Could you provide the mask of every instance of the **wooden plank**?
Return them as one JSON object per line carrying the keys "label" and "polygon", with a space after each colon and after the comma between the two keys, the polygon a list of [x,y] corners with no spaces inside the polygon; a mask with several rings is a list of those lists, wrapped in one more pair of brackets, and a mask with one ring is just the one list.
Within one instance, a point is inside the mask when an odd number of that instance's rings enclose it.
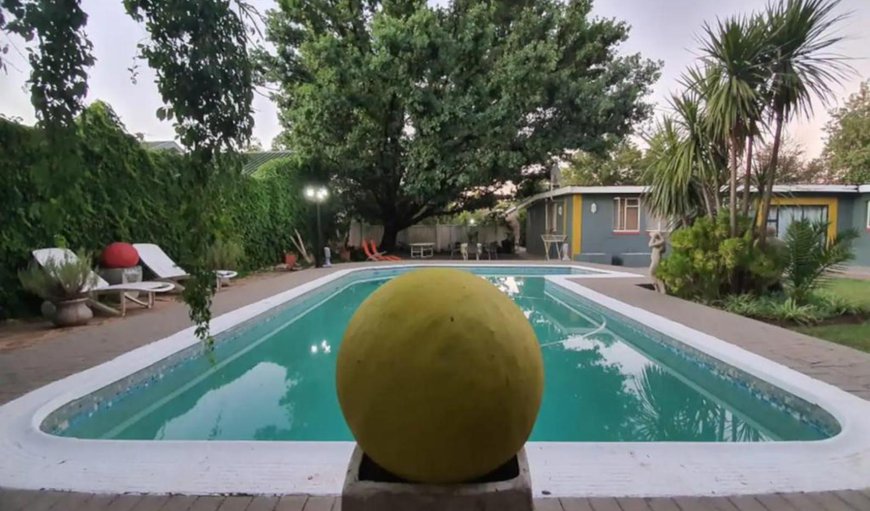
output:
{"label": "wooden plank", "polygon": [[841,502],[837,503],[837,499],[834,497],[832,501],[835,507],[832,510],[830,505],[823,505],[816,501],[811,499],[806,493],[785,493],[780,495],[791,504],[795,508],[802,511],[807,510],[823,509],[826,511],[850,511],[848,506]]}
{"label": "wooden plank", "polygon": [[712,502],[699,497],[678,497],[673,499],[677,506],[683,511],[718,511]]}
{"label": "wooden plank", "polygon": [[70,492],[65,492],[57,502],[52,507],[52,511],[58,510],[71,511],[76,511],[85,505],[89,499],[93,496],[93,494]]}
{"label": "wooden plank", "polygon": [[112,502],[117,499],[118,495],[114,494],[94,494],[85,505],[79,508],[79,511],[103,511],[109,508]]}
{"label": "wooden plank", "polygon": [[141,499],[132,509],[132,511],[158,511],[169,501],[169,496],[165,495],[144,495]]}
{"label": "wooden plank", "polygon": [[40,491],[37,498],[29,503],[28,506],[27,511],[47,511],[65,496],[68,492],[48,491]]}

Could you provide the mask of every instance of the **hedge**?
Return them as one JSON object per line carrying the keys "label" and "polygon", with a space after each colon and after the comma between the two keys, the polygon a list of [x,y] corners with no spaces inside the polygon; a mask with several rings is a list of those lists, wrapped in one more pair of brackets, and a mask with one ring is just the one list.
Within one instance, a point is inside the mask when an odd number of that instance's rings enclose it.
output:
{"label": "hedge", "polygon": [[[96,102],[87,108],[77,120],[76,130],[65,144],[50,144],[41,130],[0,119],[0,307],[0,315],[24,315],[38,310],[38,301],[20,288],[16,271],[28,264],[32,249],[60,245],[97,252],[112,241],[149,242],[158,244],[184,267],[186,226],[178,212],[194,186],[185,172],[188,156],[164,151],[149,151],[134,137],[128,134],[111,108],[106,103]],[[219,179],[208,194],[220,205],[213,239],[238,243],[245,250],[238,269],[255,269],[279,262],[284,252],[291,248],[290,235],[303,218],[298,166],[293,160],[278,160],[256,178],[235,174]]]}

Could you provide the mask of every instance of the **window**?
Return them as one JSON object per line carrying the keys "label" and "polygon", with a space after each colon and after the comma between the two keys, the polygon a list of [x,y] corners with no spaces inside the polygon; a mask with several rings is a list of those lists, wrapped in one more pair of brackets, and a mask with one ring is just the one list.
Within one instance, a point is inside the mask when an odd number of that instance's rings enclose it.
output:
{"label": "window", "polygon": [[768,232],[780,239],[784,239],[788,227],[795,221],[804,219],[814,222],[822,221],[827,223],[829,214],[827,206],[803,205],[780,205],[770,207],[767,223]]}
{"label": "window", "polygon": [[869,232],[870,230],[870,201],[866,201],[866,228]]}
{"label": "window", "polygon": [[639,232],[640,224],[640,200],[636,197],[631,198],[619,197],[615,197],[614,202],[613,232]]}
{"label": "window", "polygon": [[560,201],[551,200],[546,206],[546,233],[561,233],[562,227],[560,220],[562,216],[562,202]]}

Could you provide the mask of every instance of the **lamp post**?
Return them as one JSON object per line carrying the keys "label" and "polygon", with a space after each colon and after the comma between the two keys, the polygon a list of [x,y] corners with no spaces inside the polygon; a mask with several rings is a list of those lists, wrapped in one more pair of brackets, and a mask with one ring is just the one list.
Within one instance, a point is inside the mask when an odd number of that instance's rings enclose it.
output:
{"label": "lamp post", "polygon": [[327,188],[323,186],[314,186],[310,185],[305,187],[304,192],[305,198],[310,201],[315,203],[317,223],[316,230],[317,247],[315,251],[315,257],[316,267],[321,267],[323,263],[323,249],[320,206],[327,199],[329,194]]}

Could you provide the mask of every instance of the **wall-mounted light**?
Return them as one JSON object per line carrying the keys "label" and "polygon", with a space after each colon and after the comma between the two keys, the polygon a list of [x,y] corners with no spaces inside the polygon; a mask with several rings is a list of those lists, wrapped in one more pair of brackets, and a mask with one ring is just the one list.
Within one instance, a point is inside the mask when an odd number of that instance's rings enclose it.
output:
{"label": "wall-mounted light", "polygon": [[591,213],[595,214],[597,211],[597,204],[596,202],[592,202],[590,206],[590,209]]}

